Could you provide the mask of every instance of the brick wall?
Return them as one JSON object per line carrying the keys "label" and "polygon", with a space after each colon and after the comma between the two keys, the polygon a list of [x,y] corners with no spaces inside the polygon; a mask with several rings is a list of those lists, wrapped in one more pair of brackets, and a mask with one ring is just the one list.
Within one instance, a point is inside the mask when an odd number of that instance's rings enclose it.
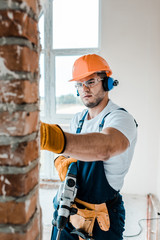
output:
{"label": "brick wall", "polygon": [[39,114],[38,91],[39,69],[39,43],[38,28],[37,24],[40,7],[38,0],[0,0],[0,240],[37,240],[41,239],[41,225],[39,205],[38,194],[39,170],[39,140],[38,136]]}

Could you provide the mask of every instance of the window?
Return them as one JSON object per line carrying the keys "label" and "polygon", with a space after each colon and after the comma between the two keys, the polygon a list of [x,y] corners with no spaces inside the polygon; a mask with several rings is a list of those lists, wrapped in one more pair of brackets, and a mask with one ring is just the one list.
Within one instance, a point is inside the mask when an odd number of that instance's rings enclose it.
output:
{"label": "window", "polygon": [[[78,56],[56,56],[55,59],[55,66],[56,72],[55,76],[56,82],[55,90],[56,94],[56,115],[62,114],[65,115],[75,114],[77,112],[77,108],[79,110],[81,110],[83,106],[82,105],[79,98],[77,98],[76,94],[76,90],[73,83],[71,84],[69,84],[67,80],[71,79],[72,71],[72,67],[74,62]],[[66,81],[63,80],[66,79]],[[62,70],[63,68],[63,72]]]}
{"label": "window", "polygon": [[54,0],[53,3],[53,47],[54,49],[89,48],[98,48],[98,33],[99,27],[98,29],[99,17],[99,0]]}
{"label": "window", "polygon": [[[99,44],[100,40],[99,38],[100,34],[100,0],[45,0],[43,3],[43,11],[39,20],[39,26],[42,49],[40,60],[40,75],[41,73],[40,82],[40,117],[43,122],[60,124],[64,130],[69,131],[69,124],[71,119],[76,112],[80,111],[84,108],[79,97],[77,97],[77,93],[73,82],[68,82],[72,77],[72,67],[75,60],[82,55],[92,53],[98,53],[100,48]],[[41,178],[53,179],[58,177],[57,176],[54,169],[53,162],[55,155],[46,151],[41,151],[41,172],[40,174]]]}

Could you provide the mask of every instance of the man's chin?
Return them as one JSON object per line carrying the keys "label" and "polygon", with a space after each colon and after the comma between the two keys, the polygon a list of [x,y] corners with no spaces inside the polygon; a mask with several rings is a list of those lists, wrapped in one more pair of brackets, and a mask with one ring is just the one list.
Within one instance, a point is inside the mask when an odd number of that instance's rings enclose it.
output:
{"label": "man's chin", "polygon": [[89,108],[93,108],[97,106],[98,104],[91,102],[93,103],[86,102],[88,103],[84,102],[84,105]]}
{"label": "man's chin", "polygon": [[97,101],[96,102],[92,102],[86,101],[83,100],[83,104],[87,107],[89,108],[93,108],[99,105],[99,103],[103,100],[101,99],[97,99]]}

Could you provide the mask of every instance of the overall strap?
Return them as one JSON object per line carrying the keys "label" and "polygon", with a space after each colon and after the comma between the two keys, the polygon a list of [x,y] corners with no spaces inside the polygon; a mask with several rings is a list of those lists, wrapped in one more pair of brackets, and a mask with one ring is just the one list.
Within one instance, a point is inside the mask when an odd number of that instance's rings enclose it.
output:
{"label": "overall strap", "polygon": [[105,118],[112,112],[110,112],[106,114],[103,118],[100,124],[99,125],[99,132],[101,132],[103,128],[105,120]]}
{"label": "overall strap", "polygon": [[[136,123],[136,129],[138,126],[138,124],[134,118],[135,125]],[[119,109],[116,110],[122,110],[128,112],[123,108],[119,108]]]}
{"label": "overall strap", "polygon": [[[87,110],[80,121],[79,120],[77,131],[76,129],[76,133],[80,133],[81,132],[84,121],[85,118],[88,112],[88,110]],[[105,120],[105,118],[112,112],[110,112],[106,114],[103,118],[100,124],[99,125],[99,132],[101,132],[103,128]],[[117,109],[115,110],[121,110],[127,112],[124,108],[119,108]],[[134,120],[134,121],[136,125],[137,128],[138,126],[138,125],[135,119]]]}
{"label": "overall strap", "polygon": [[79,121],[77,130],[76,131],[77,134],[81,132],[84,121],[85,118],[88,112],[88,110],[87,110],[80,121]]}
{"label": "overall strap", "polygon": [[[99,125],[99,132],[101,132],[103,128],[105,120],[105,118],[112,112],[110,112],[106,114],[103,118],[100,124]],[[117,109],[115,110],[121,110],[127,112],[124,108],[119,108]],[[138,126],[138,125],[135,119],[134,120],[134,121],[136,125],[137,128]]]}

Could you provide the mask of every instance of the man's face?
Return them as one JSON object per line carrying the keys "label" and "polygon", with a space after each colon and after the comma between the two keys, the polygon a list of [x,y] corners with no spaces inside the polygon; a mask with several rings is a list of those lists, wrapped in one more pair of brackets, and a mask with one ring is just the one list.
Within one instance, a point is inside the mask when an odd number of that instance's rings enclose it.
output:
{"label": "man's face", "polygon": [[[78,90],[80,96],[85,106],[89,108],[93,108],[99,105],[99,104],[103,99],[106,94],[102,86],[102,82],[100,77],[95,73],[85,78],[81,81],[77,83],[83,83],[82,87],[79,87]],[[92,79],[93,81],[94,84],[92,84]],[[89,86],[90,84],[88,83],[91,83],[91,86]],[[85,82],[86,82],[86,86],[85,83]]]}

